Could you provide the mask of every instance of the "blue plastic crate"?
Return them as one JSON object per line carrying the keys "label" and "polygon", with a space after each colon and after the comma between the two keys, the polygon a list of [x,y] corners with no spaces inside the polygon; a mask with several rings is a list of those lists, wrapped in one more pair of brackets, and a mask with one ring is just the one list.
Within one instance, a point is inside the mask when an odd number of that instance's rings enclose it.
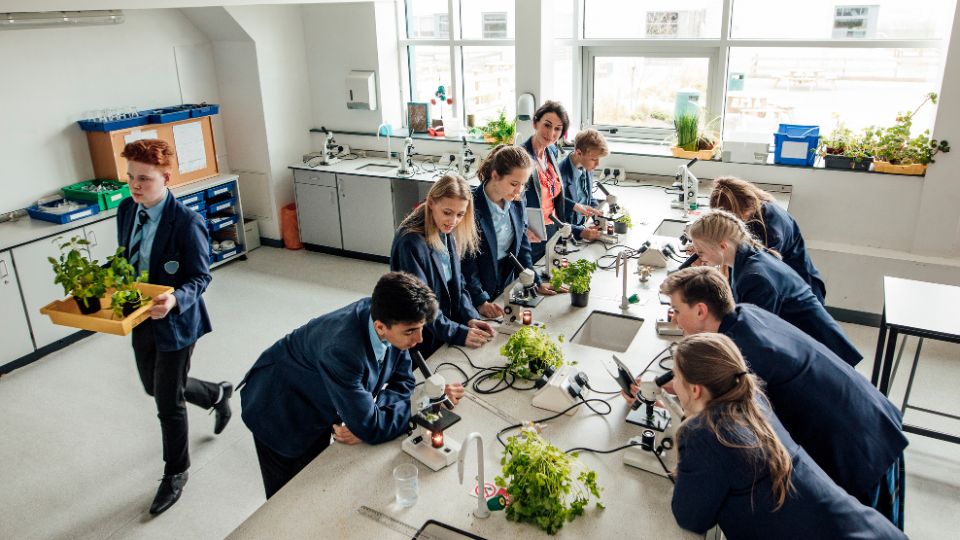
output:
{"label": "blue plastic crate", "polygon": [[227,215],[223,216],[216,216],[208,218],[208,225],[210,232],[215,232],[220,231],[237,223],[237,217],[234,215]]}
{"label": "blue plastic crate", "polygon": [[234,208],[236,199],[232,197],[230,198],[218,201],[211,201],[207,203],[207,211],[208,215],[212,215],[230,209]]}
{"label": "blue plastic crate", "polygon": [[73,211],[65,213],[53,213],[49,211],[53,204],[60,203],[63,199],[52,201],[52,205],[34,205],[26,209],[31,218],[59,224],[64,224],[92,216],[100,212],[99,203],[95,202],[92,204],[81,207]]}
{"label": "blue plastic crate", "polygon": [[224,184],[207,189],[205,193],[205,198],[208,200],[225,195],[229,195],[231,197],[235,197],[236,187],[236,182],[229,182]]}
{"label": "blue plastic crate", "polygon": [[190,117],[191,106],[178,105],[145,111],[147,115],[149,123],[168,123],[186,119]]}
{"label": "blue plastic crate", "polygon": [[775,144],[775,163],[780,164],[804,166],[813,166],[816,156],[816,151],[819,141],[819,126],[780,124],[778,131],[774,134]]}
{"label": "blue plastic crate", "polygon": [[202,216],[206,215],[206,207],[204,202],[201,200],[189,204],[185,204],[185,207],[189,209],[202,215]]}
{"label": "blue plastic crate", "polygon": [[199,117],[211,115],[218,114],[219,110],[219,104],[200,104],[191,106],[190,115],[192,117]]}
{"label": "blue plastic crate", "polygon": [[198,202],[203,202],[203,192],[199,192],[177,198],[179,201],[185,205],[190,205],[195,204]]}
{"label": "blue plastic crate", "polygon": [[214,252],[210,252],[210,259],[211,263],[219,262],[228,258],[233,257],[243,252],[243,244],[237,244],[234,248],[226,251]]}
{"label": "blue plastic crate", "polygon": [[81,120],[77,123],[83,131],[107,132],[122,129],[144,125],[148,123],[148,116],[145,111],[140,116],[131,118],[103,122],[91,119]]}

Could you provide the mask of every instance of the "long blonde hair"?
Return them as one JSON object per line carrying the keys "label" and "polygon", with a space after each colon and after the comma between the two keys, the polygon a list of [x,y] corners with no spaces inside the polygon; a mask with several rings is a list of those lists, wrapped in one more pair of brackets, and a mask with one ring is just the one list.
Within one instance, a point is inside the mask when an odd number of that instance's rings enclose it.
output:
{"label": "long blonde hair", "polygon": [[432,217],[428,218],[429,207],[428,203],[436,203],[445,198],[450,198],[467,201],[466,211],[461,221],[454,229],[452,233],[457,251],[456,256],[462,259],[464,255],[476,253],[479,247],[479,236],[474,219],[473,196],[470,186],[464,178],[456,174],[448,173],[435,182],[427,194],[425,203],[420,205],[404,219],[400,226],[400,231],[416,233],[422,235],[429,246],[437,251],[446,252],[446,247],[440,237],[440,232]]}
{"label": "long blonde hair", "polygon": [[689,225],[687,233],[692,240],[697,240],[715,245],[723,241],[730,242],[737,246],[747,244],[759,250],[768,251],[780,259],[780,254],[774,250],[769,249],[753,236],[743,221],[732,213],[725,210],[713,210],[705,214]]}
{"label": "long blonde hair", "polygon": [[[792,488],[792,458],[777,436],[757,402],[761,401],[770,407],[755,375],[750,374],[740,351],[730,338],[723,334],[711,333],[702,333],[684,337],[677,345],[673,355],[675,368],[686,383],[700,385],[709,391],[711,398],[700,415],[707,427],[724,447],[748,450],[758,467],[758,478],[760,467],[768,470],[772,484],[772,494],[776,502],[775,510],[781,508]],[[753,435],[753,440],[741,438],[732,441],[729,435],[745,431]],[[678,438],[684,434],[682,427]]]}
{"label": "long blonde hair", "polygon": [[767,202],[775,202],[773,196],[750,182],[736,177],[728,176],[715,178],[709,202],[711,208],[726,210],[743,219],[748,225],[753,222],[759,223],[764,236],[763,240],[764,244],[768,244],[766,225],[762,213],[762,203]]}

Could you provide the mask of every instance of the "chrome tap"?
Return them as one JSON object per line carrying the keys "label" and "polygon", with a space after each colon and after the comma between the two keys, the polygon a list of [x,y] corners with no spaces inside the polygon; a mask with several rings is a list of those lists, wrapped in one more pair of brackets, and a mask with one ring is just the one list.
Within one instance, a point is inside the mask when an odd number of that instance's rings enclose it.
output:
{"label": "chrome tap", "polygon": [[487,518],[491,514],[486,505],[484,469],[483,448],[483,440],[481,434],[477,432],[471,432],[465,439],[462,444],[458,460],[458,474],[460,484],[463,484],[464,470],[464,459],[468,445],[472,439],[476,439],[477,443],[478,459],[478,475],[476,478],[478,482],[478,487],[477,508],[472,514],[478,518]]}
{"label": "chrome tap", "polygon": [[[377,129],[377,138],[380,138],[381,133],[385,134],[387,141],[387,162],[391,162],[393,157],[391,149],[391,145],[392,125],[388,123],[381,123]],[[382,129],[386,126],[386,130]]]}
{"label": "chrome tap", "polygon": [[627,310],[629,307],[629,302],[627,294],[627,279],[628,275],[627,266],[629,260],[625,250],[621,250],[617,255],[616,264],[616,275],[619,276],[621,271],[621,264],[622,266],[623,279],[621,305],[620,306],[621,310]]}

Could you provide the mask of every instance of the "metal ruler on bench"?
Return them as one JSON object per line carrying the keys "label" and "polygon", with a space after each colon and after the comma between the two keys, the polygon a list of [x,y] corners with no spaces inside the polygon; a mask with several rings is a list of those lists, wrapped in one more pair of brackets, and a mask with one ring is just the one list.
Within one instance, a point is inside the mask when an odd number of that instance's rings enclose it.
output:
{"label": "metal ruler on bench", "polygon": [[418,533],[418,529],[406,523],[389,516],[379,511],[364,505],[358,508],[358,513],[367,517],[394,531],[399,533],[408,538],[419,540],[439,540],[432,536],[422,533]]}

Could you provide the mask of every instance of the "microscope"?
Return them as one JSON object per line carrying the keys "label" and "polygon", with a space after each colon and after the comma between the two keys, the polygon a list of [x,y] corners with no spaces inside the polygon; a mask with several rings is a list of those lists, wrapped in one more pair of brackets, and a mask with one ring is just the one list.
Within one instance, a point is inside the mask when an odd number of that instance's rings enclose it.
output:
{"label": "microscope", "polygon": [[677,465],[676,434],[683,416],[683,410],[676,398],[661,388],[673,379],[673,372],[669,371],[658,376],[647,374],[641,375],[640,389],[632,411],[628,414],[626,420],[643,428],[640,436],[631,438],[629,442],[635,445],[626,449],[623,458],[625,464],[665,477],[675,471]]}
{"label": "microscope", "polygon": [[402,152],[401,151],[400,163],[397,172],[398,175],[408,176],[414,174],[412,158],[414,154],[413,138],[407,137],[404,142]]}
{"label": "microscope", "polygon": [[672,187],[678,188],[680,192],[676,201],[671,202],[671,208],[683,209],[683,215],[686,216],[688,211],[698,209],[698,204],[697,200],[699,193],[699,181],[688,169],[699,160],[695,158],[686,164],[680,166],[676,175]]}
{"label": "microscope", "polygon": [[553,216],[554,221],[561,226],[558,230],[548,241],[545,248],[545,265],[542,274],[543,278],[549,280],[551,276],[552,268],[559,267],[560,261],[560,255],[566,255],[579,250],[568,247],[568,243],[572,243],[572,225],[559,221],[555,215]]}
{"label": "microscope", "polygon": [[534,270],[523,267],[512,253],[508,253],[507,255],[518,271],[518,282],[513,287],[509,296],[509,303],[516,306],[533,308],[537,306],[544,298],[537,293]]}
{"label": "microscope", "polygon": [[594,217],[595,222],[597,223],[600,229],[600,235],[599,240],[604,243],[609,244],[616,244],[618,240],[616,235],[606,232],[613,227],[608,227],[608,223],[612,223],[617,216],[616,215],[621,209],[618,204],[617,197],[609,192],[602,183],[596,183],[597,186],[606,198],[601,207],[602,208],[604,203],[607,207],[607,215]]}
{"label": "microscope", "polygon": [[460,175],[466,178],[477,158],[471,148],[469,147],[466,136],[462,136],[462,143],[459,156],[458,169]]}
{"label": "microscope", "polygon": [[333,132],[328,130],[324,127],[321,127],[321,131],[325,134],[325,139],[321,153],[319,165],[331,165],[340,161],[340,159],[336,156],[343,150],[342,146],[336,144]]}
{"label": "microscope", "polygon": [[444,436],[444,431],[459,421],[461,417],[448,409],[449,400],[445,393],[445,380],[440,374],[432,374],[420,353],[412,350],[411,355],[415,367],[419,369],[424,378],[424,397],[421,401],[419,412],[410,419],[414,433],[402,442],[402,449],[407,453],[433,470],[438,471],[456,461],[460,450],[460,444],[454,440]]}

